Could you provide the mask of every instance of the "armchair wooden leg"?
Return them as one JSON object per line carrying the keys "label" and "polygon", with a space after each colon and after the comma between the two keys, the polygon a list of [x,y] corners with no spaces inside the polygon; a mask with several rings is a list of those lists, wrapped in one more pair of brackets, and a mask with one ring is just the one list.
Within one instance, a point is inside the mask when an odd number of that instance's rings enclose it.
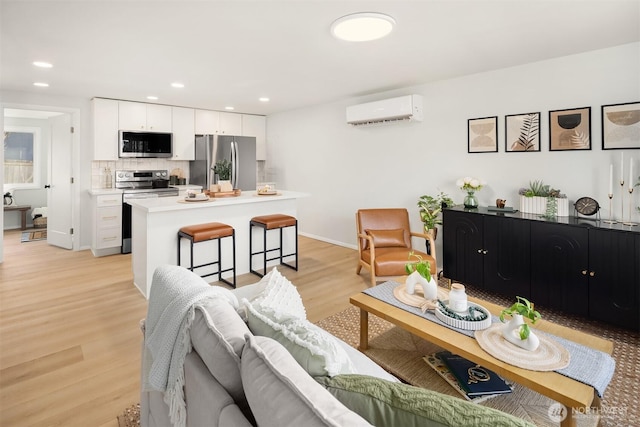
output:
{"label": "armchair wooden leg", "polygon": [[359,263],[356,268],[356,274],[358,274],[359,275],[361,271],[362,267],[361,263],[360,265]]}
{"label": "armchair wooden leg", "polygon": [[371,276],[371,286],[374,287],[376,286],[376,278],[375,273],[372,268],[370,272]]}

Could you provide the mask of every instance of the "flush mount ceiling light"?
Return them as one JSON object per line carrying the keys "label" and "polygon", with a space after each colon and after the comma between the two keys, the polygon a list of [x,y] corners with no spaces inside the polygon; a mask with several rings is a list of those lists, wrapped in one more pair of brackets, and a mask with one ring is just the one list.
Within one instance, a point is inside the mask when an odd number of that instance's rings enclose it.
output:
{"label": "flush mount ceiling light", "polygon": [[180,82],[173,82],[175,83],[171,83],[171,86],[175,88],[184,88],[184,84]]}
{"label": "flush mount ceiling light", "polygon": [[34,61],[33,64],[34,66],[42,68],[52,68],[53,66],[52,64],[47,62],[41,61]]}
{"label": "flush mount ceiling light", "polygon": [[347,41],[369,41],[378,39],[386,36],[392,31],[396,21],[391,17],[384,14],[372,12],[363,12],[361,13],[356,13],[344,16],[334,21],[331,26],[331,32],[336,38]]}
{"label": "flush mount ceiling light", "polygon": [[49,84],[44,82],[34,82],[33,85],[39,87],[49,87]]}
{"label": "flush mount ceiling light", "polygon": [[150,96],[145,97],[149,100],[158,100],[158,98],[159,97],[155,96],[150,95]]}

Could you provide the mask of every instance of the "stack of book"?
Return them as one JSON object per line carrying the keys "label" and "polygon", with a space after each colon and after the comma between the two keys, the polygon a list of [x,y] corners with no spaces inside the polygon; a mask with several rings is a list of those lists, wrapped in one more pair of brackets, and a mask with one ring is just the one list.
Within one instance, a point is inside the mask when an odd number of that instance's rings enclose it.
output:
{"label": "stack of book", "polygon": [[424,357],[424,360],[440,375],[462,395],[468,400],[478,403],[489,398],[499,395],[512,392],[512,386],[494,372],[478,365],[460,356],[451,353],[447,351],[441,351]]}

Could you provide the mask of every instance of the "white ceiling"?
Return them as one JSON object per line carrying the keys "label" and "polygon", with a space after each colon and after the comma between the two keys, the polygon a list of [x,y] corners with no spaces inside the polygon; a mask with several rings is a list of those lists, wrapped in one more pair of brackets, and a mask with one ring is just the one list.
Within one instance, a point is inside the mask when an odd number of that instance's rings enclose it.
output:
{"label": "white ceiling", "polygon": [[[31,92],[87,98],[96,96],[147,102],[146,95],[157,95],[159,103],[221,110],[230,104],[239,112],[266,114],[373,93],[639,41],[640,37],[640,0],[501,0],[346,1],[266,0],[137,1],[125,0],[101,1],[61,1],[1,0],[1,45],[0,90]],[[350,43],[333,39],[328,30],[334,19],[358,11],[378,11],[394,17],[398,25],[389,37],[372,42]],[[50,61],[55,67],[40,70],[31,64],[35,60]],[[183,90],[169,87],[174,80],[185,83]],[[33,87],[35,81],[48,81],[49,88]],[[270,103],[258,102],[260,96],[270,97]]]}

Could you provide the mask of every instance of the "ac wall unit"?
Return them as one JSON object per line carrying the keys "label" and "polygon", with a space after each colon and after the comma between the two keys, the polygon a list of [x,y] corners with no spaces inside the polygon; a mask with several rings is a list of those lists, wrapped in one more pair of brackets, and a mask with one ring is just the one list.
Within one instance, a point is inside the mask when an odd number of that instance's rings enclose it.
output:
{"label": "ac wall unit", "polygon": [[372,124],[404,120],[423,121],[423,109],[422,96],[418,95],[406,95],[398,97],[372,102],[350,106],[347,107],[346,114],[347,123],[354,125],[361,125]]}

